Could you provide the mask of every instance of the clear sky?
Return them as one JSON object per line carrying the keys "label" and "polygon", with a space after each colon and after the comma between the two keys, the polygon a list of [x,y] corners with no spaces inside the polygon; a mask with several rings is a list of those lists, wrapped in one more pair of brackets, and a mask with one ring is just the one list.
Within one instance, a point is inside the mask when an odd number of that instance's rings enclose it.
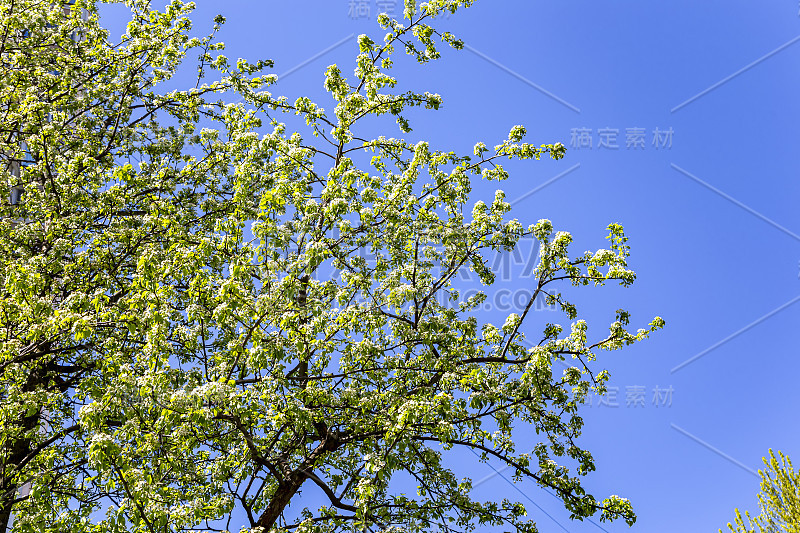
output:
{"label": "clear sky", "polygon": [[[600,364],[610,369],[616,397],[585,407],[583,446],[594,453],[598,470],[585,483],[599,498],[615,493],[630,498],[639,517],[634,532],[715,531],[732,519],[734,506],[756,511],[757,471],[770,447],[784,451],[800,466],[800,426],[797,422],[800,361],[797,338],[800,315],[800,221],[798,217],[800,129],[800,6],[797,1],[690,0],[597,2],[593,1],[478,0],[475,6],[438,23],[465,40],[468,47],[425,67],[403,61],[395,71],[405,86],[442,94],[443,109],[410,114],[414,131],[406,138],[430,140],[434,147],[468,153],[476,141],[498,144],[516,123],[528,127],[530,143],[562,142],[569,148],[565,160],[510,165],[511,177],[506,183],[476,184],[476,196],[489,196],[497,185],[516,203],[512,212],[526,226],[543,217],[575,236],[574,253],[603,247],[607,223],[623,223],[632,245],[631,265],[639,277],[632,288],[583,288],[573,299],[597,337],[604,335],[617,307],[631,310],[633,327],[641,327],[660,314],[668,326],[649,340],[620,352],[601,353]],[[322,87],[324,67],[336,62],[345,74],[352,74],[356,34],[383,35],[374,20],[381,10],[400,12],[402,1],[370,0],[197,0],[196,28],[204,34],[217,12],[228,18],[221,35],[228,58],[273,59],[281,79],[274,92],[294,98],[305,94],[331,110]],[[627,531],[627,525],[571,522],[558,501],[528,481],[514,486],[496,474],[475,489],[481,498],[507,497],[525,502],[543,532]],[[527,244],[518,257],[505,258],[511,269],[488,313],[504,317],[518,292],[526,290],[525,265],[535,251]],[[467,455],[451,458],[475,483],[493,473],[492,468]],[[545,322],[569,323],[560,313],[543,308],[527,324],[532,339]],[[521,432],[521,447],[532,447],[534,436]],[[110,24],[117,12],[106,11]],[[308,490],[307,502],[319,496]],[[396,128],[385,135],[402,136]]]}

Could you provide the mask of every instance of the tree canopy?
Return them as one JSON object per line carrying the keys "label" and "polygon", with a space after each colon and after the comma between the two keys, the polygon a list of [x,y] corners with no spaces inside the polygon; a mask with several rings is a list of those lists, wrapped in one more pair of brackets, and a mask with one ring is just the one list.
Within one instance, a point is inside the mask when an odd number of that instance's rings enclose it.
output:
{"label": "tree canopy", "polygon": [[[564,145],[524,143],[525,127],[516,126],[492,148],[479,141],[470,155],[390,136],[369,136],[384,116],[395,117],[401,134],[411,131],[410,108],[439,109],[443,98],[428,92],[399,92],[391,70],[397,48],[421,64],[438,59],[441,45],[461,49],[462,41],[432,25],[436,15],[469,7],[472,0],[406,1],[403,20],[380,15],[381,38],[359,37],[354,67],[328,66],[324,78],[330,110],[307,97],[277,97],[271,60],[229,62],[216,35],[224,19],[218,16],[211,36],[192,36],[192,4],[176,0],[158,10],[147,0],[124,0],[132,15],[123,36],[115,41],[102,26],[95,0],[76,0],[71,7],[43,0],[0,0],[0,149],[2,182],[18,194],[0,207],[0,530],[14,517],[15,532],[320,531],[465,531],[485,523],[536,532],[522,504],[508,500],[481,502],[471,498],[471,481],[442,464],[447,450],[465,447],[556,493],[573,517],[636,520],[629,501],[616,495],[599,500],[584,490],[581,479],[596,468],[591,454],[577,443],[583,423],[578,409],[591,390],[603,394],[609,374],[593,362],[599,350],[615,350],[643,339],[665,323],[658,316],[644,329],[629,330],[629,313],[619,310],[606,333],[596,334],[558,290],[561,285],[633,284],[627,239],[620,224],[609,224],[605,249],[570,255],[571,236],[544,220],[523,222],[508,217],[510,206],[501,190],[488,203],[470,198],[473,180],[508,180],[503,160],[564,157]],[[527,309],[493,325],[479,311],[495,278],[486,258],[531,237],[541,245]],[[543,295],[562,310],[569,324],[531,324],[533,303]],[[454,278],[464,270],[474,270],[487,290],[463,300]],[[522,423],[542,436],[533,453],[520,452],[511,431]],[[197,79],[184,90],[169,89],[186,58],[197,61]],[[321,509],[305,508],[298,491],[311,484],[328,497]],[[411,479],[417,494],[398,491],[392,479]]]}
{"label": "tree canopy", "polygon": [[746,510],[744,518],[738,508],[735,511],[735,518],[734,523],[728,523],[728,529],[734,533],[800,533],[800,471],[795,471],[789,458],[779,451],[777,458],[770,448],[769,453],[769,459],[763,458],[765,469],[759,470],[761,491],[758,495],[759,505],[761,513],[753,519]]}

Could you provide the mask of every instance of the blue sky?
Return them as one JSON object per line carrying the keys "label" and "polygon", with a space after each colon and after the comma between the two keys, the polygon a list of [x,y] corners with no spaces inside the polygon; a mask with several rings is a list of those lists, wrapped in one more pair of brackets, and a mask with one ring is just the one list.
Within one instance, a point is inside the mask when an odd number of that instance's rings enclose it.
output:
{"label": "blue sky", "polygon": [[[622,351],[601,354],[600,365],[611,369],[611,387],[618,387],[616,401],[586,406],[583,445],[594,453],[598,470],[587,478],[586,486],[598,496],[617,494],[630,498],[639,517],[634,532],[715,531],[732,519],[734,507],[756,510],[757,470],[769,448],[780,449],[800,463],[800,426],[797,422],[800,363],[796,336],[800,314],[799,132],[800,5],[795,1],[561,2],[478,0],[474,7],[438,22],[464,39],[468,47],[425,67],[399,60],[396,73],[404,86],[442,94],[443,109],[412,114],[412,139],[427,139],[437,148],[469,153],[475,142],[499,143],[514,124],[526,125],[531,143],[563,142],[568,148],[566,159],[510,165],[511,179],[499,185],[511,201],[520,198],[511,214],[526,225],[544,217],[575,236],[574,253],[604,247],[607,223],[623,223],[632,245],[631,265],[639,277],[632,288],[582,289],[574,300],[598,337],[603,334],[617,307],[631,310],[633,327],[642,327],[656,315],[665,317],[667,328],[641,344]],[[291,98],[306,94],[328,109],[333,107],[322,89],[324,67],[336,62],[346,74],[352,72],[356,34],[382,35],[374,20],[380,5],[401,11],[402,2],[354,1],[197,0],[196,29],[205,32],[218,12],[229,20],[221,33],[229,58],[273,58],[280,80],[275,91]],[[483,498],[509,497],[525,502],[542,531],[601,531],[597,524],[571,522],[557,500],[527,481],[514,487],[495,474],[475,490]],[[494,472],[466,455],[452,458],[475,482]],[[546,321],[569,322],[556,312],[540,308],[527,326],[532,338]],[[526,280],[514,273],[497,288],[524,289]],[[511,261],[512,270],[523,271],[531,250],[523,248],[522,257]],[[493,195],[494,183],[476,184],[476,197]],[[627,525],[601,524],[605,531],[627,531]],[[396,128],[385,135],[402,136]]]}

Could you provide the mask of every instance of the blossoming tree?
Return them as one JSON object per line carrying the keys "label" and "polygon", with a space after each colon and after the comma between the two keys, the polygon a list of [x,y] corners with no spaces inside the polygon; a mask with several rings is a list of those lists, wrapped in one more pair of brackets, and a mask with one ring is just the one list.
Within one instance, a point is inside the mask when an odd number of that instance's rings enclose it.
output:
{"label": "blossoming tree", "polygon": [[[664,324],[657,316],[645,329],[628,330],[629,314],[620,310],[606,333],[596,335],[559,291],[559,285],[631,284],[635,279],[622,226],[609,224],[605,249],[570,256],[570,234],[555,231],[550,221],[513,220],[501,190],[489,204],[470,198],[475,179],[506,180],[503,160],[564,157],[562,144],[529,145],[520,125],[492,149],[479,142],[471,154],[459,154],[389,136],[366,136],[378,116],[395,116],[401,133],[411,131],[407,111],[414,106],[435,110],[443,103],[437,94],[398,91],[391,70],[397,47],[422,64],[440,58],[437,46],[463,47],[457,38],[430,25],[436,15],[469,7],[472,0],[406,1],[402,20],[380,15],[381,40],[360,36],[352,74],[332,64],[324,74],[330,110],[303,96],[293,99],[275,96],[269,61],[229,63],[215,37],[191,37],[190,4],[175,0],[159,11],[147,0],[120,0],[132,13],[124,35],[114,43],[100,23],[95,0],[78,0],[66,11],[57,1],[1,0],[0,89],[2,180],[17,196],[0,204],[0,526],[22,532],[300,531],[461,531],[485,524],[537,531],[522,504],[506,500],[481,502],[472,497],[470,480],[442,463],[448,449],[467,448],[556,493],[574,518],[636,520],[628,500],[615,496],[599,500],[582,489],[581,478],[596,468],[590,453],[577,443],[583,422],[577,411],[591,389],[602,394],[609,375],[593,363],[598,350],[614,350],[642,339]],[[528,307],[495,326],[479,311],[487,292],[461,299],[453,277],[470,268],[490,290],[495,278],[486,262],[490,253],[512,249],[525,237],[539,239],[540,251]],[[543,296],[563,311],[570,325],[531,324],[533,303]],[[187,56],[199,58],[198,79],[186,90],[162,90]],[[542,438],[531,454],[518,451],[511,431],[522,424],[533,427]],[[327,498],[321,508],[308,508],[298,495],[312,485]],[[402,475],[417,487],[417,495],[402,493],[392,481]]]}

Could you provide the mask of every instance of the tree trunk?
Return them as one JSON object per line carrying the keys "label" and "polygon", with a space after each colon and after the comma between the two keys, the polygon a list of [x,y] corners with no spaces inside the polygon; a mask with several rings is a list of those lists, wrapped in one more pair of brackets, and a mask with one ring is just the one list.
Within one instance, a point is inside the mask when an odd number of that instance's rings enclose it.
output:
{"label": "tree trunk", "polygon": [[317,461],[321,457],[327,452],[337,450],[342,444],[339,434],[335,432],[328,434],[303,462],[300,466],[285,477],[284,481],[278,488],[267,507],[254,526],[263,527],[265,532],[272,528],[301,486],[310,477],[310,473]]}

